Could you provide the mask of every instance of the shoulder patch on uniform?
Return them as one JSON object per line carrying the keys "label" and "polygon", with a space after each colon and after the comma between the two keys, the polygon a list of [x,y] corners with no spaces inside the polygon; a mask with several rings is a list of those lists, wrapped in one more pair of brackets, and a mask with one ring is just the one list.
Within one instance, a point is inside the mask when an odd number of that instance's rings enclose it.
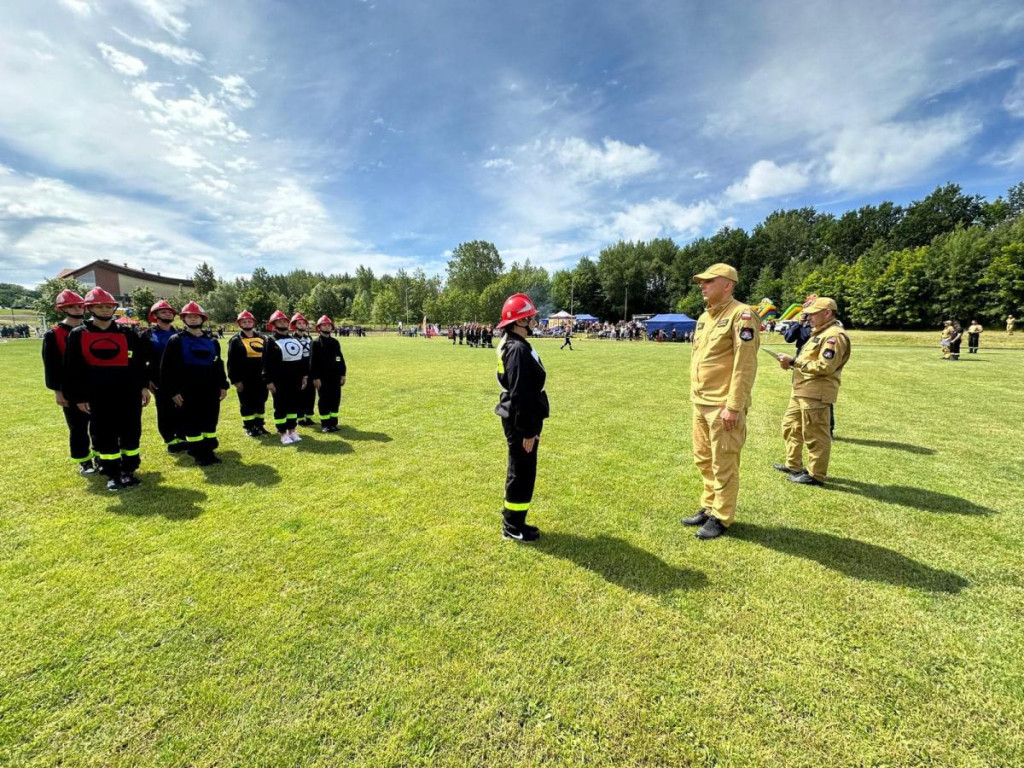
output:
{"label": "shoulder patch on uniform", "polygon": [[717,327],[725,327],[729,325],[729,320],[730,319],[726,318],[717,323]]}
{"label": "shoulder patch on uniform", "polygon": [[750,320],[752,317],[751,313],[748,311],[744,311],[740,316],[741,320]]}
{"label": "shoulder patch on uniform", "polygon": [[753,339],[753,329],[745,327],[740,330],[740,339],[743,341],[749,341]]}
{"label": "shoulder patch on uniform", "polygon": [[698,330],[700,330],[704,328],[705,324],[704,322],[698,322],[696,328]]}
{"label": "shoulder patch on uniform", "polygon": [[828,338],[825,343],[829,345],[834,345],[838,342],[836,340],[833,336],[832,338]]}
{"label": "shoulder patch on uniform", "polygon": [[835,356],[835,350],[831,349],[826,349],[822,354],[825,359],[833,359]]}

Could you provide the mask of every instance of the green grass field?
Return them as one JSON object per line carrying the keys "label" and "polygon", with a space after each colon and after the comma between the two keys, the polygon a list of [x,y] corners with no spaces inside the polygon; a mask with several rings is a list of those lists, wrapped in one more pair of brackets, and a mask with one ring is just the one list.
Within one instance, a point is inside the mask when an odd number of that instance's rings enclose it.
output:
{"label": "green grass field", "polygon": [[996,350],[943,364],[936,349],[855,346],[840,398],[829,488],[794,487],[770,467],[784,455],[778,426],[789,394],[788,377],[762,355],[745,454],[738,521],[725,538],[703,544],[677,521],[697,507],[699,483],[690,455],[687,345],[578,340],[572,354],[553,341],[536,342],[548,370],[552,413],[544,434],[532,520],[545,532],[536,546],[503,541],[498,534],[506,454],[495,415],[494,352],[450,346],[444,339],[343,339],[350,370],[340,434],[312,432],[294,448],[244,438],[232,393],[221,416],[222,464],[205,470],[162,452],[151,407],[145,413],[141,488],[114,495],[68,465],[64,420],[42,384],[38,341],[0,344],[0,388],[7,458],[0,467],[0,760],[4,766],[267,765],[765,765],[1008,766],[1024,764],[1024,498],[1020,440],[1022,351]]}

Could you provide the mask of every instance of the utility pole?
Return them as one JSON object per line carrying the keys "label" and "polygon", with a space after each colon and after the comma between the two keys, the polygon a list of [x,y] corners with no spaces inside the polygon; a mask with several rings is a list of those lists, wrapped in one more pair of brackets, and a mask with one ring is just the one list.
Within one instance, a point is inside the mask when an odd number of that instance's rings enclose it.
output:
{"label": "utility pole", "polygon": [[628,322],[628,284],[625,289],[624,315],[624,321]]}
{"label": "utility pole", "polygon": [[571,290],[570,313],[574,318],[575,317],[574,310],[574,291],[575,275],[573,272],[571,280]]}

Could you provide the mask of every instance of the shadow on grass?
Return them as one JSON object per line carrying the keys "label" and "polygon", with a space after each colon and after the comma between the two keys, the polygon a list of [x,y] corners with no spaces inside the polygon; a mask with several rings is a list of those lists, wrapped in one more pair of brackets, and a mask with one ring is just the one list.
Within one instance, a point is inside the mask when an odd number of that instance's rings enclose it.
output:
{"label": "shadow on grass", "polygon": [[918,455],[935,455],[937,451],[930,448],[904,443],[870,439],[846,437],[835,437],[833,442],[841,442],[864,446],[895,450],[899,450]]}
{"label": "shadow on grass", "polygon": [[270,465],[257,463],[247,464],[241,461],[242,456],[236,451],[218,451],[217,456],[222,459],[222,463],[204,467],[195,467],[203,473],[206,482],[212,485],[239,486],[249,484],[261,487],[267,487],[281,483],[281,478],[277,469]]}
{"label": "shadow on grass", "polygon": [[350,426],[344,425],[339,425],[338,431],[332,434],[349,441],[362,441],[391,442],[392,438],[388,434],[379,432],[361,431]]}
{"label": "shadow on grass", "polygon": [[334,455],[349,454],[354,452],[353,447],[348,443],[338,439],[330,434],[322,434],[314,438],[306,437],[299,443],[294,446],[294,450],[303,453],[312,453],[328,455]]}
{"label": "shadow on grass", "polygon": [[708,578],[701,572],[672,567],[656,556],[621,539],[605,536],[589,538],[563,533],[542,533],[541,538],[532,546],[547,554],[569,560],[615,584],[635,592],[658,595],[678,590],[689,590],[705,587]]}
{"label": "shadow on grass", "polygon": [[738,540],[751,542],[782,553],[814,561],[828,568],[860,580],[882,582],[924,591],[958,593],[969,585],[968,581],[955,573],[934,569],[887,548],[851,539],[786,527],[770,528],[748,523],[737,523],[730,527],[729,536]]}
{"label": "shadow on grass", "polygon": [[995,514],[995,510],[979,505],[965,499],[935,491],[907,486],[889,486],[866,483],[850,479],[829,477],[826,486],[830,490],[854,494],[889,503],[902,505],[928,512],[967,515],[986,515]]}
{"label": "shadow on grass", "polygon": [[208,498],[206,494],[193,489],[160,484],[163,478],[162,473],[141,471],[136,474],[143,484],[139,486],[114,492],[107,491],[105,477],[100,484],[90,485],[90,491],[109,500],[108,510],[117,514],[140,517],[145,516],[160,515],[170,520],[190,520],[202,513],[202,505]]}

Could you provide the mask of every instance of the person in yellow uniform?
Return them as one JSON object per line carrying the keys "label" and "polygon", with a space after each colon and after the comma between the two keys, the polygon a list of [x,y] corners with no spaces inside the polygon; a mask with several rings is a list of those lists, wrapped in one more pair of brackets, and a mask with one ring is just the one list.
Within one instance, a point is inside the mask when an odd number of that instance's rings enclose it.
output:
{"label": "person in yellow uniform", "polygon": [[[792,395],[782,422],[782,431],[786,446],[786,463],[773,465],[777,470],[788,473],[790,482],[818,486],[823,485],[827,474],[832,442],[829,429],[830,407],[836,401],[841,381],[842,371],[849,359],[851,351],[849,338],[836,318],[837,305],[831,298],[818,297],[803,311],[812,324],[812,335],[795,359],[790,355],[780,354],[778,359],[783,370],[793,369]],[[806,469],[803,464],[803,450],[806,445],[808,458]]]}
{"label": "person in yellow uniform", "polygon": [[1006,331],[1008,335],[1012,336],[1014,333],[1016,325],[1016,320],[1013,315],[1009,315],[1006,322]]}
{"label": "person in yellow uniform", "polygon": [[953,330],[952,321],[946,320],[943,324],[943,328],[940,341],[942,356],[943,361],[951,359],[951,340],[953,336]]}
{"label": "person in yellow uniform", "polygon": [[692,344],[691,365],[691,397],[693,404],[693,443],[694,461],[703,479],[702,506],[693,516],[682,519],[684,525],[699,526],[696,537],[705,540],[720,537],[734,521],[739,487],[740,454],[746,438],[746,418],[757,369],[757,354],[760,342],[760,320],[751,307],[736,300],[733,295],[738,279],[737,271],[730,265],[718,263],[692,278],[700,285],[706,308],[697,321]]}

